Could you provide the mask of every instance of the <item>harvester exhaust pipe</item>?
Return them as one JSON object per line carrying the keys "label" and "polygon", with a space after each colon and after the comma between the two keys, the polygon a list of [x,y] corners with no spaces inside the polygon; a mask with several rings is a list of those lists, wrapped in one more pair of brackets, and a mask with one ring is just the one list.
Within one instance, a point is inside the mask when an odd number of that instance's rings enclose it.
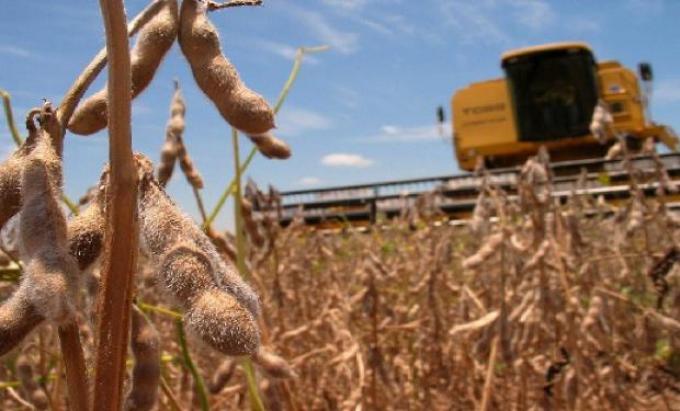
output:
{"label": "harvester exhaust pipe", "polygon": [[643,104],[645,112],[645,116],[648,124],[651,123],[651,108],[650,108],[653,89],[653,72],[651,64],[646,62],[640,62],[638,65],[638,70],[639,76],[641,80],[643,88]]}

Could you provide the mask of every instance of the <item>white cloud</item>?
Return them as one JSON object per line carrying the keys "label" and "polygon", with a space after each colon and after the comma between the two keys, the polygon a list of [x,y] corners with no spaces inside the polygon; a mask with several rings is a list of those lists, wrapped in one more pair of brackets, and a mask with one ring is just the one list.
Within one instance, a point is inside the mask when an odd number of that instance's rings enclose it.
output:
{"label": "white cloud", "polygon": [[636,15],[652,15],[661,13],[664,9],[664,0],[627,0],[625,3],[625,7],[630,11]]}
{"label": "white cloud", "polygon": [[459,0],[438,0],[438,7],[447,24],[451,26],[457,33],[458,39],[464,43],[505,44],[512,42],[512,37],[509,33],[509,24],[515,24],[528,29],[539,31],[551,26],[556,20],[556,14],[550,4],[543,0],[479,0],[475,1]]}
{"label": "white cloud", "polygon": [[327,129],[331,127],[332,123],[331,119],[319,113],[305,109],[293,107],[284,108],[277,118],[277,130],[280,135],[285,136],[294,136],[303,134],[311,131]]}
{"label": "white cloud", "polygon": [[326,155],[320,160],[323,165],[334,167],[352,167],[363,168],[371,166],[374,162],[373,160],[366,158],[361,155],[357,154],[341,153],[335,153]]}
{"label": "white cloud", "polygon": [[514,14],[518,21],[518,22],[531,29],[538,30],[545,28],[554,22],[555,18],[555,14],[550,5],[543,1],[529,0],[510,0],[511,7],[515,9],[515,13]]}
{"label": "white cloud", "polygon": [[353,88],[341,85],[334,85],[335,95],[335,99],[341,104],[345,107],[349,109],[355,109],[359,106],[361,99],[360,93]]}
{"label": "white cloud", "polygon": [[363,141],[374,142],[404,142],[427,141],[449,139],[451,135],[451,126],[448,122],[440,126],[438,125],[432,125],[405,127],[390,125],[385,125],[381,127],[380,132],[375,135],[360,139]]}
{"label": "white cloud", "polygon": [[680,79],[671,79],[667,80],[663,80],[654,85],[654,91],[652,97],[652,105],[655,103],[676,103],[680,102]]}
{"label": "white cloud", "polygon": [[23,48],[10,45],[0,45],[0,54],[10,55],[16,57],[27,58],[32,56],[32,53],[30,51]]}
{"label": "white cloud", "polygon": [[593,17],[580,16],[569,19],[568,23],[566,28],[570,31],[576,33],[590,33],[599,32],[601,29],[601,21]]}
{"label": "white cloud", "polygon": [[462,0],[438,0],[439,9],[444,18],[446,23],[454,28],[457,33],[460,40],[465,43],[481,42],[486,44],[501,43],[508,43],[510,39],[509,35],[500,28],[498,22],[494,22],[490,13],[494,8],[495,2],[486,0],[482,1],[470,2]]}
{"label": "white cloud", "polygon": [[323,0],[323,2],[329,6],[345,11],[357,11],[363,8],[368,2],[368,0]]}
{"label": "white cloud", "polygon": [[356,52],[358,48],[358,43],[359,37],[358,33],[343,31],[334,27],[322,14],[297,7],[288,7],[298,18],[300,22],[313,32],[317,37],[317,41],[323,44],[326,44],[344,54],[350,54]]}
{"label": "white cloud", "polygon": [[310,177],[305,177],[301,178],[298,182],[299,185],[306,186],[313,186],[318,185],[323,181],[317,177],[308,176]]}

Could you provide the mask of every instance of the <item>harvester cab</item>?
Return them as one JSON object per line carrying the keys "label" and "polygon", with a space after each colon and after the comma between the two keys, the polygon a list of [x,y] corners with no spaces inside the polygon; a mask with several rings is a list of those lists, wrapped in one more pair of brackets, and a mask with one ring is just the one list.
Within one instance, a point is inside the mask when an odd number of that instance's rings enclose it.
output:
{"label": "harvester cab", "polygon": [[[455,152],[460,168],[472,171],[480,156],[492,168],[517,165],[536,153],[541,146],[546,146],[553,161],[563,161],[602,157],[615,140],[614,133],[625,135],[630,145],[640,145],[645,138],[652,137],[674,150],[678,147],[677,137],[670,127],[656,124],[651,121],[647,105],[652,79],[651,65],[640,64],[640,77],[644,90],[634,72],[613,60],[598,62],[588,44],[577,42],[547,44],[508,51],[501,56],[501,63],[505,77],[476,83],[456,91],[452,99],[453,127]],[[598,102],[608,110],[612,117],[611,132],[607,139],[599,139],[590,132],[590,125]]]}

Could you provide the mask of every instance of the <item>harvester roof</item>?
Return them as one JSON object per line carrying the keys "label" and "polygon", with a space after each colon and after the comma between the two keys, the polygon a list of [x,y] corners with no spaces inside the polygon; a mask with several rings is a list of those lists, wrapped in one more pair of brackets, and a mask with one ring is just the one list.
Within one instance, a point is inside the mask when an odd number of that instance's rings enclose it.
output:
{"label": "harvester roof", "polygon": [[591,48],[585,42],[557,42],[555,43],[551,43],[515,49],[504,52],[501,56],[502,63],[504,64],[509,60],[514,58],[539,53],[554,51],[573,49],[580,49],[588,51],[592,54]]}

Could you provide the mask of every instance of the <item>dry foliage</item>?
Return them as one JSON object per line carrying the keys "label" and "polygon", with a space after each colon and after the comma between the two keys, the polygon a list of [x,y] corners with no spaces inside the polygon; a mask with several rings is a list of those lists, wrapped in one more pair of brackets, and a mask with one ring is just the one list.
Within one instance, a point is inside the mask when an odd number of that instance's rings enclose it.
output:
{"label": "dry foliage", "polygon": [[[659,196],[678,190],[649,144],[645,148],[655,158],[656,172],[648,177],[633,169],[624,146],[618,147],[631,181],[631,200],[614,208],[577,190],[565,204],[554,202],[546,152],[530,159],[522,170],[516,197],[485,180],[469,227],[446,225],[433,192],[424,196],[399,219],[380,223],[363,232],[347,227],[337,232],[322,232],[304,226],[299,219],[286,228],[278,226],[281,200],[273,188],[266,195],[249,183],[246,199],[238,199],[248,241],[246,273],[238,273],[233,236],[200,226],[183,212],[163,190],[177,161],[197,194],[204,184],[183,143],[185,104],[177,87],[172,103],[158,171],[142,153],[135,156],[140,254],[135,278],[125,410],[240,409],[258,404],[248,386],[255,381],[267,410],[447,409],[516,410],[547,409],[676,409],[680,396],[680,254],[680,218],[667,210],[661,198],[647,199],[640,188],[645,179],[658,182]],[[107,197],[112,191],[111,172],[106,167],[97,186],[82,200],[88,209],[68,217],[61,207],[63,129],[86,135],[107,126],[109,94],[105,88],[82,103],[69,120],[75,106],[54,109],[48,104],[27,114],[27,139],[0,167],[0,272],[0,355],[0,401],[3,409],[64,409],[76,401],[72,376],[79,352],[87,364],[94,364],[94,336],[103,329],[95,312],[100,286],[101,257],[107,246]],[[246,133],[266,157],[287,158],[291,150],[269,132],[274,125],[273,111],[262,97],[245,86],[224,54],[206,12],[241,4],[259,4],[258,0],[217,3],[189,0],[157,0],[154,14],[143,24],[132,57],[132,97],[144,90],[176,37],[198,84],[228,123]],[[75,104],[94,77],[97,70],[87,72],[66,101]],[[79,387],[86,399],[89,386]],[[251,286],[240,276],[247,273]]]}

